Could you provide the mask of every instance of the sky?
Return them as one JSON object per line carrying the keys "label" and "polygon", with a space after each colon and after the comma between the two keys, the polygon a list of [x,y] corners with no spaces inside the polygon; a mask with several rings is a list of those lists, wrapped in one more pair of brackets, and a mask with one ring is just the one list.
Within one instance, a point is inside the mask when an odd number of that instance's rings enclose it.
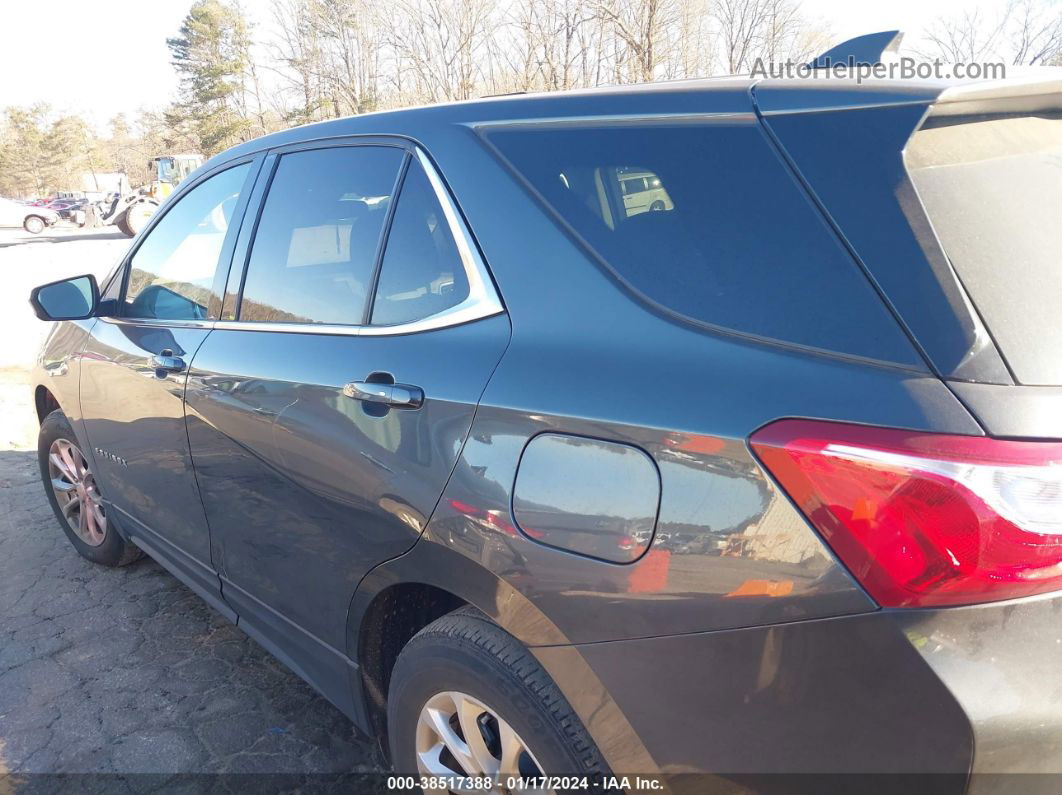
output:
{"label": "sky", "polygon": [[889,0],[885,3],[866,0],[803,0],[801,4],[809,17],[818,17],[827,21],[838,43],[862,34],[887,30],[899,30],[905,33],[905,44],[910,44],[917,38],[920,31],[941,17],[952,17],[980,7],[993,11],[1002,11],[1006,0]]}
{"label": "sky", "polygon": [[[193,0],[47,0],[43,3],[5,1],[0,28],[0,107],[46,102],[59,112],[79,113],[102,131],[109,119],[121,111],[132,115],[141,107],[158,108],[166,104],[176,91],[177,83],[165,41],[176,33]],[[1006,0],[890,0],[885,3],[862,0],[802,0],[807,15],[827,20],[838,42],[862,33],[893,29],[907,30],[909,41],[939,16],[950,16],[978,6],[995,11],[1002,8]],[[262,35],[270,34],[270,0],[244,0],[244,7]]]}

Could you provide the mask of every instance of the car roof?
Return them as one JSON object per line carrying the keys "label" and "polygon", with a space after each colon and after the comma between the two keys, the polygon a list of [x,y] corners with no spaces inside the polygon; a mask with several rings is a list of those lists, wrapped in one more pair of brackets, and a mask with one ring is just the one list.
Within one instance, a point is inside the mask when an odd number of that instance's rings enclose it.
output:
{"label": "car roof", "polygon": [[704,78],[548,92],[511,94],[383,111],[302,125],[242,143],[208,160],[206,170],[231,159],[267,149],[319,139],[359,135],[395,135],[417,138],[417,133],[439,123],[471,126],[622,116],[684,115],[817,112],[902,104],[983,101],[1021,95],[1049,95],[1055,105],[1062,94],[1062,69],[1041,68],[1036,74],[1000,80],[965,80],[947,79],[901,80],[825,77],[776,79],[739,76]]}

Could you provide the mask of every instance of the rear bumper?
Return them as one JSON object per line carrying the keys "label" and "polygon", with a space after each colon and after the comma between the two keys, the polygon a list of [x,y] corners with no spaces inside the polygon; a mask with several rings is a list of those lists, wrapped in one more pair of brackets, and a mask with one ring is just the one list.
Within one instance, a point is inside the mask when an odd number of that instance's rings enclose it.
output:
{"label": "rear bumper", "polygon": [[1031,773],[1054,775],[1046,781],[1055,793],[1062,784],[1062,596],[1053,595],[993,605],[930,611],[898,611],[887,616],[900,629],[931,670],[961,706],[972,728],[974,743],[972,791],[997,791],[1001,788],[1029,791],[1034,783],[1043,784],[1045,779],[1002,777],[996,774]]}
{"label": "rear bumper", "polygon": [[[708,773],[729,777],[779,775],[778,783],[795,774],[942,774],[933,791],[966,791],[973,771],[971,791],[986,792],[1033,784],[995,773],[1062,773],[1062,596],[976,607],[915,611],[890,611],[766,627],[533,650],[575,706],[617,773]],[[607,702],[626,720],[623,731],[597,718]]]}

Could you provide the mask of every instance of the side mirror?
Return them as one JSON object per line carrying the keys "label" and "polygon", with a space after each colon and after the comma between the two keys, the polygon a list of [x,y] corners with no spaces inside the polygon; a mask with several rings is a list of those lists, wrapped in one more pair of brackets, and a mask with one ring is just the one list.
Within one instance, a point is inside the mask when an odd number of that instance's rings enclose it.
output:
{"label": "side mirror", "polygon": [[93,275],[84,275],[51,283],[34,288],[30,295],[30,302],[37,317],[42,320],[54,321],[86,319],[95,315],[100,300],[97,282]]}

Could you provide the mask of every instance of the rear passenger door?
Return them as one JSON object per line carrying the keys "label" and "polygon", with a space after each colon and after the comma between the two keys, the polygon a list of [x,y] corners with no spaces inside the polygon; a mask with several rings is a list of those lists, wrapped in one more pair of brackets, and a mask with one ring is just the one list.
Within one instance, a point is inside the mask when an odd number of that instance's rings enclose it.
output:
{"label": "rear passenger door", "polygon": [[509,322],[455,204],[425,155],[403,143],[381,142],[284,150],[272,155],[272,177],[252,236],[237,246],[237,257],[247,261],[242,283],[231,283],[227,300],[233,304],[195,356],[187,396],[189,439],[227,601],[239,612],[241,624],[337,702],[349,697],[349,663],[345,650],[347,609],[359,580],[373,565],[407,551],[420,535],[454,465],[485,384],[509,340]]}

